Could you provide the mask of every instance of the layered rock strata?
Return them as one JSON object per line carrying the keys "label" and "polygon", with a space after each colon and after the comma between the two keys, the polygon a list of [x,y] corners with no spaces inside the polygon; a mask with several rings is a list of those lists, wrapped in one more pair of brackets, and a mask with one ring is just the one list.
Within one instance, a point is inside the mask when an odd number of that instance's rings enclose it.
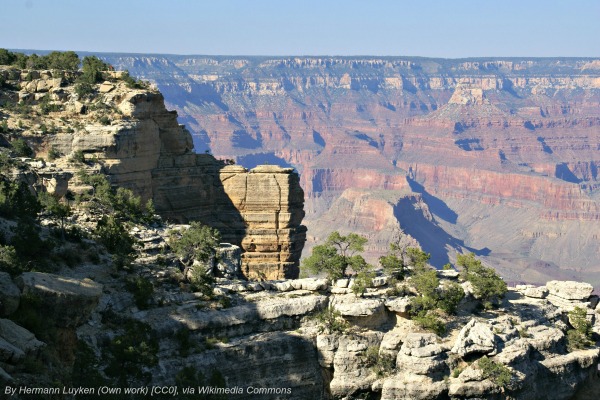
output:
{"label": "layered rock strata", "polygon": [[[103,55],[113,63],[155,82],[164,91],[166,99],[184,117],[199,148],[209,148],[216,154],[252,164],[266,161],[294,166],[301,174],[301,183],[307,196],[307,226],[318,234],[309,235],[309,244],[334,230],[346,230],[347,220],[352,220],[354,231],[371,235],[373,222],[360,213],[362,197],[346,195],[346,190],[404,190],[408,187],[422,196],[438,224],[409,224],[413,215],[389,214],[385,204],[369,210],[389,221],[377,224],[376,236],[392,238],[398,224],[424,246],[432,238],[447,248],[431,257],[439,268],[454,257],[455,248],[477,251],[512,281],[543,284],[547,278],[570,279],[574,270],[577,279],[598,283],[600,252],[598,245],[599,185],[600,70],[595,59],[480,59],[452,60],[394,57],[246,57]],[[388,242],[371,248],[373,260],[386,251]],[[322,232],[322,215],[328,216],[328,232]],[[357,206],[339,207],[340,200]]]}
{"label": "layered rock strata", "polygon": [[[22,135],[38,155],[47,156],[52,152],[66,157],[81,154],[92,168],[108,174],[113,185],[129,188],[146,200],[153,200],[156,211],[167,220],[184,221],[196,220],[218,229],[225,241],[241,247],[243,255],[242,273],[250,279],[276,279],[297,277],[299,259],[304,245],[306,228],[302,226],[304,194],[299,184],[298,174],[291,168],[264,166],[250,170],[219,160],[208,154],[195,154],[191,135],[177,120],[177,112],[165,110],[163,95],[155,90],[129,89],[124,82],[113,79],[96,86],[98,93],[91,98],[80,98],[64,79],[56,72],[44,71],[33,81],[25,80],[30,72],[3,67],[0,73],[9,83],[20,88],[14,95],[22,99],[22,103],[35,106],[45,102],[58,110],[45,113],[40,124],[26,127]],[[49,169],[43,165],[37,169],[49,192],[65,194],[67,180],[75,175],[77,167],[57,159]],[[16,117],[9,128],[23,130],[17,127]],[[65,178],[64,170],[71,171]],[[70,185],[77,184],[77,178]]]}

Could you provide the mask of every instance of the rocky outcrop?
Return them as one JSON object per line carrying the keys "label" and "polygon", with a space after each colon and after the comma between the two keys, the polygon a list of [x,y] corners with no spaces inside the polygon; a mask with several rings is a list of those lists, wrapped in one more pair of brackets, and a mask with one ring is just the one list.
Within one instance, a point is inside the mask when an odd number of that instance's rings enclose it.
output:
{"label": "rocky outcrop", "polygon": [[488,354],[495,352],[496,348],[496,343],[494,334],[488,324],[482,323],[474,319],[473,319],[463,327],[459,334],[455,344],[451,351],[463,357],[473,353]]}
{"label": "rocky outcrop", "polygon": [[76,279],[52,274],[37,272],[25,272],[16,280],[24,296],[28,296],[43,304],[45,318],[56,326],[72,328],[77,326],[86,321],[92,311],[96,308],[102,294],[102,286],[89,279]]}
{"label": "rocky outcrop", "polygon": [[[304,245],[306,228],[302,225],[304,197],[298,175],[293,169],[266,165],[249,170],[215,158],[208,154],[195,154],[192,136],[177,120],[177,112],[165,109],[163,94],[151,89],[132,89],[123,81],[107,75],[110,80],[95,86],[97,94],[82,99],[68,80],[55,80],[49,70],[30,82],[24,78],[38,71],[11,72],[2,67],[0,71],[11,78],[10,83],[20,87],[19,96],[29,96],[27,102],[38,108],[43,101],[58,111],[45,112],[40,124],[26,128],[22,135],[39,156],[62,156],[48,167],[44,164],[36,168],[37,177],[46,186],[45,190],[59,197],[66,193],[68,181],[81,166],[66,163],[66,158],[78,155],[94,166],[87,169],[108,174],[113,185],[131,189],[145,201],[153,200],[156,211],[165,219],[183,222],[195,220],[216,228],[221,232],[224,241],[240,247],[242,252],[242,274],[251,279],[272,279],[297,278],[299,260]],[[76,177],[69,183],[76,188],[79,183]],[[11,122],[11,128],[17,129],[15,117]]]}

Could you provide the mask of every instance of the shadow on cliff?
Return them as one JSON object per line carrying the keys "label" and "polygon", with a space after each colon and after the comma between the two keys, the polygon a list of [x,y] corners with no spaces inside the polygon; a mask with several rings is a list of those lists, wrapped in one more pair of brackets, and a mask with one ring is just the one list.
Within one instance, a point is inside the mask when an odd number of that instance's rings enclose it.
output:
{"label": "shadow on cliff", "polygon": [[[178,384],[174,377],[185,370],[199,372],[206,378],[218,376],[218,381],[208,383],[216,387],[239,388],[234,397],[225,398],[248,399],[315,399],[322,398],[328,384],[323,378],[316,344],[309,338],[291,333],[301,326],[301,320],[296,316],[283,315],[270,319],[255,302],[241,301],[234,296],[224,295],[233,300],[233,305],[228,308],[216,309],[205,308],[199,310],[195,307],[179,307],[176,313],[177,317],[170,316],[163,320],[158,330],[172,336],[172,332],[186,332],[183,336],[187,338],[183,345],[194,345],[192,350],[181,355],[181,349],[188,350],[180,344],[180,353],[175,352],[161,359],[160,384]],[[183,386],[197,387],[204,385],[186,382]],[[200,396],[196,398],[214,398]],[[265,392],[270,387],[272,392]]]}
{"label": "shadow on cliff", "polygon": [[407,180],[412,191],[418,193],[422,195],[423,199],[429,207],[430,211],[438,217],[452,224],[456,224],[458,216],[456,212],[455,212],[447,206],[445,202],[427,192],[423,185],[407,177]]}
{"label": "shadow on cliff", "polygon": [[206,154],[195,154],[196,165],[192,167],[174,167],[160,168],[152,172],[155,181],[154,200],[157,211],[166,220],[182,223],[197,221],[217,229],[221,233],[222,241],[234,244],[241,247],[242,240],[246,235],[246,225],[242,216],[226,192],[220,177],[221,171],[226,166],[225,162],[217,160],[213,156]]}
{"label": "shadow on cliff", "polygon": [[472,252],[478,256],[482,256],[489,255],[490,251],[488,248],[476,250],[465,245],[463,240],[458,239],[450,235],[432,220],[427,219],[423,212],[416,205],[414,200],[405,196],[394,208],[394,214],[401,226],[404,232],[415,238],[419,243],[424,251],[431,255],[430,264],[437,268],[441,268],[445,264],[450,262],[448,254],[449,250],[452,249],[461,253],[465,251]]}

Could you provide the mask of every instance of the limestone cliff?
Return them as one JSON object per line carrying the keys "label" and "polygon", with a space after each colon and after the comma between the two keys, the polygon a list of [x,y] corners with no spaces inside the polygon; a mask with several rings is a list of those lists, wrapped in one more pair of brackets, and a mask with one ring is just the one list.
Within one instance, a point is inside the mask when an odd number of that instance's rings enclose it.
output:
{"label": "limestone cliff", "polygon": [[20,127],[18,114],[8,119],[8,126],[15,129],[30,145],[38,157],[53,154],[53,164],[65,171],[75,172],[79,167],[67,161],[78,153],[94,169],[110,175],[112,185],[129,188],[146,200],[152,199],[157,212],[167,220],[184,221],[197,220],[219,229],[225,241],[241,246],[243,253],[243,274],[249,278],[276,279],[297,277],[299,259],[304,245],[306,228],[302,225],[304,196],[297,173],[293,169],[270,166],[257,167],[249,171],[242,167],[231,165],[208,154],[194,154],[191,134],[177,121],[177,112],[166,110],[163,97],[158,91],[149,89],[132,89],[119,79],[119,73],[112,73],[106,82],[95,87],[96,93],[90,96],[78,96],[73,85],[63,78],[64,73],[48,71],[22,71],[4,67],[0,72],[5,80],[16,88],[12,91],[5,91],[3,95],[21,99],[23,104],[38,109],[44,105],[50,111],[42,113],[32,122]]}

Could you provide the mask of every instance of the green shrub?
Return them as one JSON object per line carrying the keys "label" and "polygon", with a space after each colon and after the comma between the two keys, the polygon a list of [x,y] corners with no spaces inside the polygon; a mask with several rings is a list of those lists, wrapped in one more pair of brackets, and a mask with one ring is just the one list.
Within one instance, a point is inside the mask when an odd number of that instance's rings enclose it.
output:
{"label": "green shrub", "polygon": [[143,310],[149,308],[154,292],[154,286],[151,281],[143,277],[139,276],[137,278],[131,279],[127,282],[126,287],[133,295],[135,303],[138,309]]}
{"label": "green shrub", "polygon": [[69,160],[70,162],[80,164],[85,164],[86,161],[85,158],[84,152],[81,150],[77,150],[73,152]]}
{"label": "green shrub", "polygon": [[104,80],[103,71],[107,71],[109,69],[109,65],[102,61],[98,58],[94,56],[85,56],[82,62],[82,73],[77,81],[91,85],[101,82]]}
{"label": "green shrub", "polygon": [[13,180],[0,176],[0,216],[13,219],[23,219],[34,220],[42,209],[39,202],[26,183]]}
{"label": "green shrub", "polygon": [[[71,376],[73,387],[92,387],[109,386],[110,384],[106,378],[100,373],[101,364],[100,361],[90,346],[81,340],[78,340],[72,372]],[[90,399],[97,399],[97,394],[92,395],[78,394],[77,399],[89,400]]]}
{"label": "green shrub", "polygon": [[391,375],[394,371],[396,362],[395,358],[390,354],[380,354],[378,346],[371,346],[367,348],[363,357],[363,364],[371,369],[375,374],[379,378],[385,377]]}
{"label": "green shrub", "polygon": [[12,246],[4,245],[0,245],[0,270],[7,272],[14,277],[26,271],[27,269],[20,261],[17,255],[15,248]]}
{"label": "green shrub", "polygon": [[198,222],[192,222],[189,228],[181,233],[174,231],[170,232],[169,244],[177,256],[187,265],[191,265],[194,259],[204,263],[208,262],[212,258],[216,256],[216,250],[220,241],[220,235],[217,230],[209,227]]}
{"label": "green shrub", "polygon": [[432,311],[428,311],[426,312],[422,312],[418,315],[412,318],[420,327],[424,329],[435,333],[440,336],[446,333],[446,326],[442,320]]}
{"label": "green shrub", "polygon": [[507,291],[507,285],[493,269],[483,266],[481,261],[477,260],[472,252],[467,255],[457,255],[457,265],[463,267],[461,272],[462,278],[472,284],[475,297],[481,300],[485,308],[492,308],[492,301],[504,296]]}
{"label": "green shrub", "polygon": [[512,376],[510,369],[503,365],[494,361],[490,360],[487,356],[484,356],[478,360],[477,363],[478,368],[481,369],[484,379],[489,379],[497,385],[501,387],[506,387],[510,383]]}
{"label": "green shrub", "polygon": [[190,289],[194,292],[199,292],[204,296],[210,298],[213,296],[213,286],[215,282],[215,278],[207,273],[206,274],[205,268],[201,266],[191,267],[191,275],[189,279],[190,285]]}
{"label": "green shrub", "polygon": [[314,315],[314,319],[318,322],[318,329],[320,333],[333,334],[337,333],[342,334],[348,330],[350,325],[341,315],[341,313],[331,306],[321,311]]}
{"label": "green shrub", "polygon": [[191,348],[192,350],[193,344],[190,338],[190,331],[188,328],[184,327],[179,330],[175,333],[175,338],[178,343],[179,347],[179,355],[183,357],[187,357],[190,353]]}
{"label": "green shrub", "polygon": [[11,143],[11,145],[15,156],[20,157],[32,157],[34,153],[30,146],[27,143],[24,139],[20,138],[15,140]]}
{"label": "green shrub", "polygon": [[336,230],[330,234],[325,243],[314,247],[311,256],[303,260],[302,268],[315,274],[325,273],[329,279],[338,279],[347,275],[348,268],[358,272],[370,268],[363,257],[357,253],[364,251],[364,245],[368,242],[365,237],[352,233],[345,236],[340,235]]}
{"label": "green shrub", "polygon": [[99,118],[99,122],[103,125],[109,125],[111,122],[110,118],[107,116],[102,116]]}
{"label": "green shrub", "polygon": [[145,371],[146,368],[154,366],[158,363],[158,341],[155,337],[149,325],[135,320],[126,320],[124,327],[124,332],[113,339],[103,353],[104,357],[107,362],[107,366],[104,370],[107,376],[117,379],[118,384],[122,386],[129,386],[131,383],[141,381],[145,383],[150,382],[152,377],[150,373]]}
{"label": "green shrub", "polygon": [[87,97],[93,94],[94,92],[94,88],[91,84],[84,82],[80,82],[75,85],[75,92],[78,96],[80,100]]}
{"label": "green shrub", "polygon": [[430,254],[423,251],[417,248],[409,247],[406,252],[409,260],[409,265],[411,265],[415,268],[420,268],[425,267],[427,263],[430,258]]}
{"label": "green shrub", "polygon": [[367,269],[362,269],[364,270],[359,271],[355,277],[353,286],[351,287],[353,293],[357,296],[361,296],[365,293],[367,288],[371,287],[373,282],[373,278],[376,276],[374,272]]}
{"label": "green shrub", "polygon": [[399,279],[403,279],[405,272],[404,257],[403,250],[399,244],[395,243],[390,243],[390,249],[386,255],[379,258],[379,262],[383,269],[384,273],[394,278]]}
{"label": "green shrub", "polygon": [[463,368],[458,367],[454,369],[453,369],[452,373],[452,377],[454,378],[458,378],[458,376],[462,373],[463,369]]}
{"label": "green shrub", "polygon": [[0,133],[8,133],[10,130],[8,126],[8,124],[6,120],[3,120],[1,124],[0,122]]}
{"label": "green shrub", "polygon": [[420,267],[415,269],[412,277],[411,278],[411,283],[419,293],[423,296],[433,298],[437,298],[437,294],[436,292],[440,282],[439,282],[436,271],[430,268]]}
{"label": "green shrub", "polygon": [[113,216],[104,216],[98,222],[94,233],[100,243],[102,243],[113,256],[113,260],[117,268],[122,268],[128,265],[133,261],[133,257],[135,240],[127,231],[123,225]]}
{"label": "green shrub", "polygon": [[56,147],[56,146],[53,145],[48,152],[48,154],[47,156],[49,161],[53,161],[57,159],[61,156],[61,154]]}
{"label": "green shrub", "polygon": [[591,323],[587,319],[587,313],[585,308],[576,307],[568,313],[569,321],[573,328],[567,332],[567,348],[570,352],[588,347],[595,343],[591,340],[593,332]]}
{"label": "green shrub", "polygon": [[455,282],[445,282],[443,286],[439,295],[439,299],[437,303],[437,306],[444,311],[449,314],[456,314],[459,303],[464,298],[465,294],[463,289],[461,285]]}

